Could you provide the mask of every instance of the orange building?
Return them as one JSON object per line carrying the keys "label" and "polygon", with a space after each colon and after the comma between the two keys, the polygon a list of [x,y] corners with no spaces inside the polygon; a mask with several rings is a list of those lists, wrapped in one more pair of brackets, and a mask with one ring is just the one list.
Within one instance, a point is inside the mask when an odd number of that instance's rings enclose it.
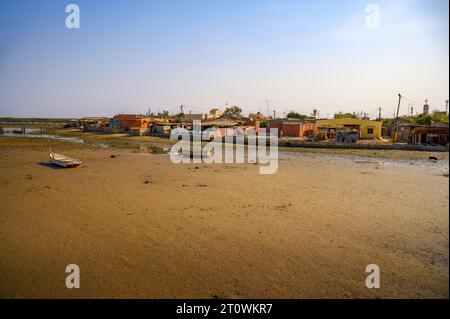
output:
{"label": "orange building", "polygon": [[316,128],[315,123],[309,122],[302,122],[300,123],[283,123],[282,128],[282,132],[283,136],[292,137],[305,138],[309,135],[314,133],[315,129]]}
{"label": "orange building", "polygon": [[134,114],[119,114],[118,116],[117,114],[118,123],[119,127],[121,127],[127,130],[128,130],[133,127],[143,128],[148,127],[149,127],[151,122],[153,119],[144,115]]}
{"label": "orange building", "polygon": [[308,135],[313,134],[316,129],[316,126],[314,122],[300,122],[296,121],[274,120],[270,120],[269,123],[269,129],[273,128],[277,128],[280,137],[306,138]]}

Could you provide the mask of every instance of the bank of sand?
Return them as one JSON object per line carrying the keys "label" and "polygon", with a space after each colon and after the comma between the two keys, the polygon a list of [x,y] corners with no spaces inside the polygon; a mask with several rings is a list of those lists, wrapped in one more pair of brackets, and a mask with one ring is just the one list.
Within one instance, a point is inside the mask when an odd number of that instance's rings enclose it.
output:
{"label": "bank of sand", "polygon": [[[306,154],[281,154],[278,173],[271,175],[258,175],[258,165],[247,164],[237,165],[171,164],[168,155],[144,155],[125,150],[94,150],[81,147],[63,149],[65,153],[83,159],[82,167],[74,169],[55,169],[46,165],[48,154],[43,146],[0,146],[0,297],[54,297],[63,298],[106,297],[179,298],[308,298],[312,297],[341,298],[405,297],[410,298],[449,297],[448,261],[449,217],[448,159],[432,165],[423,160],[405,161],[378,159],[381,165],[357,163],[353,157]],[[73,262],[81,268],[81,288],[69,290],[65,286],[65,266]],[[381,288],[369,290],[365,286],[367,264],[378,264],[381,271]]]}

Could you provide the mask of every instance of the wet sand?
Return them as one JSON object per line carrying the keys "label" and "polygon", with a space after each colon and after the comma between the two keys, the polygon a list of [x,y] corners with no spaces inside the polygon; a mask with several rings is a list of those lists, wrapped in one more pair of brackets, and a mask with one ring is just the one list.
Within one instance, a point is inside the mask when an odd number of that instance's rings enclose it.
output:
{"label": "wet sand", "polygon": [[[0,297],[25,298],[259,298],[449,298],[448,277],[449,199],[448,158],[435,164],[422,160],[373,159],[380,164],[356,162],[361,158],[338,155],[282,153],[280,157],[279,170],[275,175],[259,175],[257,164],[171,164],[168,155],[146,155],[126,150],[94,149],[63,144],[56,151],[82,159],[85,163],[77,169],[56,169],[46,165],[48,154],[45,144],[13,146],[0,144]],[[81,289],[65,288],[65,266],[74,263],[80,266],[81,273]],[[368,290],[365,286],[367,264],[378,264],[381,271],[381,288]]]}

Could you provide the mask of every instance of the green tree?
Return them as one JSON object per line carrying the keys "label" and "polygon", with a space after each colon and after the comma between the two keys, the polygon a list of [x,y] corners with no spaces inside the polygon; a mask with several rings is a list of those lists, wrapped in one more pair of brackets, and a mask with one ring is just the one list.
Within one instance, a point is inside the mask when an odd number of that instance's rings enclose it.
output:
{"label": "green tree", "polygon": [[183,113],[179,113],[174,116],[176,122],[181,123],[185,122],[185,114]]}
{"label": "green tree", "polygon": [[348,118],[352,118],[356,119],[359,117],[355,114],[348,113],[344,113],[338,112],[340,113],[335,113],[334,115],[334,119]]}
{"label": "green tree", "polygon": [[300,114],[296,112],[290,111],[292,112],[289,112],[286,116],[289,120],[289,118],[292,119],[298,119],[303,120],[307,118],[307,116],[305,115]]}
{"label": "green tree", "polygon": [[235,117],[241,117],[242,111],[242,109],[237,106],[232,106],[230,107],[225,109],[224,114],[230,116],[234,118]]}
{"label": "green tree", "polygon": [[415,116],[409,116],[403,117],[405,120],[409,122],[414,124],[425,125],[431,125],[434,123],[449,123],[449,119],[448,115],[444,112],[440,112],[436,111],[431,114],[427,114],[423,113],[419,115]]}
{"label": "green tree", "polygon": [[264,120],[260,122],[260,127],[263,128],[267,128],[268,126],[268,121],[266,120]]}
{"label": "green tree", "polygon": [[424,125],[431,125],[433,121],[433,119],[431,115],[429,114],[420,114],[420,115],[416,117],[415,121],[417,124]]}
{"label": "green tree", "polygon": [[436,111],[432,113],[432,118],[433,122],[436,122],[449,123],[449,115],[445,112]]}
{"label": "green tree", "polygon": [[159,116],[163,118],[168,118],[169,116],[169,111],[165,110],[162,112],[158,113],[158,117]]}

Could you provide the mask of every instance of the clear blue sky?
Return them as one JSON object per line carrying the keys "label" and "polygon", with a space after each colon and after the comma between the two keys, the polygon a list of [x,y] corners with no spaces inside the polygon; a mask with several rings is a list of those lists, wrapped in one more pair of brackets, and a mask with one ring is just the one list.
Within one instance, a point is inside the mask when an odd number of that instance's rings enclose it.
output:
{"label": "clear blue sky", "polygon": [[[341,0],[185,0],[181,1],[119,0],[83,0],[71,1],[49,0],[0,0],[0,116],[35,116],[66,117],[92,115],[111,115],[121,112],[145,112],[149,107],[154,111],[166,109],[176,111],[182,103],[186,111],[203,112],[213,107],[224,107],[226,102],[242,107],[245,112],[266,112],[265,99],[269,100],[269,110],[309,112],[316,107],[323,116],[339,111],[365,111],[372,114],[381,105],[384,115],[393,114],[399,92],[415,102],[405,101],[401,111],[405,114],[410,102],[418,109],[427,97],[432,108],[443,108],[449,92],[448,0]],[[81,29],[65,28],[65,6],[70,3],[78,3],[81,13]],[[376,3],[380,9],[380,27],[376,29],[366,28],[366,5]]]}

